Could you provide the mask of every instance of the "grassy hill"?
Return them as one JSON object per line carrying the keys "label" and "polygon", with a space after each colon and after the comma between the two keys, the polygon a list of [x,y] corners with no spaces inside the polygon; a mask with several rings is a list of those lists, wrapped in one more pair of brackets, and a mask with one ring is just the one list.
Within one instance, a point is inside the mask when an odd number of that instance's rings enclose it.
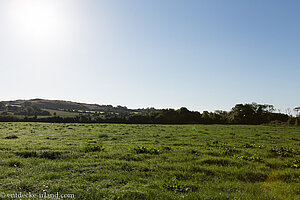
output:
{"label": "grassy hill", "polygon": [[40,117],[47,116],[52,116],[73,117],[80,114],[83,115],[101,116],[114,115],[127,115],[133,113],[140,113],[145,112],[149,109],[129,109],[126,107],[120,106],[104,105],[81,103],[69,101],[57,100],[35,99],[25,100],[4,101],[0,102],[0,114],[5,115],[28,116],[36,116]]}

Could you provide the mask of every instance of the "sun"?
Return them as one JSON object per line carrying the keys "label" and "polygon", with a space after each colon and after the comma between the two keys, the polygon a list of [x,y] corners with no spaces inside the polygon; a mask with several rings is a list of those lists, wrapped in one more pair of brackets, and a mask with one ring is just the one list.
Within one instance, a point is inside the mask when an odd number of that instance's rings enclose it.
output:
{"label": "sun", "polygon": [[57,1],[37,0],[13,0],[11,2],[10,13],[12,21],[12,25],[14,29],[16,34],[24,39],[28,40],[31,42],[50,42],[61,35],[63,33],[64,25],[64,20],[63,13],[57,3]]}

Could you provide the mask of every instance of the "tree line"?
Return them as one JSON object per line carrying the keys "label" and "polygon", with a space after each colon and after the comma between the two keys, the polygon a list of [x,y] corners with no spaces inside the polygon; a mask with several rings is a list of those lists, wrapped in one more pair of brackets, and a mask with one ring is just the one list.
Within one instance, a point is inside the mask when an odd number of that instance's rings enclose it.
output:
{"label": "tree line", "polygon": [[265,105],[253,103],[251,104],[237,104],[229,111],[224,111],[218,110],[214,112],[203,111],[202,113],[195,111],[191,111],[184,107],[176,110],[174,109],[149,110],[149,112],[129,114],[127,115],[115,115],[102,117],[98,116],[84,115],[80,115],[73,117],[66,117],[56,116],[39,118],[36,116],[32,117],[26,116],[22,118],[15,116],[0,116],[0,121],[10,121],[33,122],[69,123],[119,123],[142,124],[246,124],[253,125],[273,123],[283,123],[293,125],[299,125],[300,119],[299,117],[293,117],[289,115],[275,112],[274,106],[265,104]]}

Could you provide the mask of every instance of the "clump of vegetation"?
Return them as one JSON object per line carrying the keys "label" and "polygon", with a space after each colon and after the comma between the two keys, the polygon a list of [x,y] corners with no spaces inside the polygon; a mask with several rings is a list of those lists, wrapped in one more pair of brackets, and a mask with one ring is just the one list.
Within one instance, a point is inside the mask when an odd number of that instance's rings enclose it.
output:
{"label": "clump of vegetation", "polygon": [[84,151],[87,152],[100,152],[105,150],[103,149],[105,149],[102,145],[93,143],[89,143],[84,147]]}
{"label": "clump of vegetation", "polygon": [[297,149],[296,149],[292,147],[283,147],[285,146],[277,147],[278,146],[274,147],[271,149],[271,153],[277,156],[286,157],[296,157],[294,156],[298,154],[298,153]]}
{"label": "clump of vegetation", "polygon": [[35,151],[22,151],[14,153],[19,156],[24,158],[37,157],[37,152]]}
{"label": "clump of vegetation", "polygon": [[100,138],[108,138],[108,135],[103,133],[102,133],[97,136]]}
{"label": "clump of vegetation", "polygon": [[245,156],[247,155],[243,156],[245,155],[240,156],[234,155],[231,157],[234,159],[241,159],[249,161],[263,161],[263,159],[259,156],[256,154],[255,154],[251,156]]}
{"label": "clump of vegetation", "polygon": [[197,156],[201,154],[196,150],[192,149],[189,151],[190,153]]}
{"label": "clump of vegetation", "polygon": [[23,165],[22,162],[16,159],[15,159],[8,161],[7,165],[10,167],[21,167]]}
{"label": "clump of vegetation", "polygon": [[16,135],[12,135],[5,137],[5,139],[17,139],[19,137]]}
{"label": "clump of vegetation", "polygon": [[254,148],[255,146],[255,144],[245,143],[244,146],[244,148]]}
{"label": "clump of vegetation", "polygon": [[300,159],[297,159],[293,161],[289,164],[287,166],[292,168],[296,168],[296,169],[300,168]]}
{"label": "clump of vegetation", "polygon": [[295,137],[291,138],[291,140],[298,141],[300,141],[300,138],[293,138]]}
{"label": "clump of vegetation", "polygon": [[172,179],[163,184],[163,188],[164,188],[169,191],[172,191],[176,193],[181,193],[188,192],[189,190],[189,188],[184,186],[185,185],[180,184],[176,178],[176,177]]}
{"label": "clump of vegetation", "polygon": [[233,155],[233,154],[238,152],[237,148],[236,150],[235,147],[225,146],[227,147],[223,147],[221,151],[221,155]]}
{"label": "clump of vegetation", "polygon": [[144,146],[136,146],[138,147],[134,147],[133,149],[136,153],[141,154],[141,153],[154,154],[159,154],[159,150],[156,148],[148,148]]}
{"label": "clump of vegetation", "polygon": [[164,146],[163,149],[167,151],[173,150],[172,149],[172,147],[170,146]]}

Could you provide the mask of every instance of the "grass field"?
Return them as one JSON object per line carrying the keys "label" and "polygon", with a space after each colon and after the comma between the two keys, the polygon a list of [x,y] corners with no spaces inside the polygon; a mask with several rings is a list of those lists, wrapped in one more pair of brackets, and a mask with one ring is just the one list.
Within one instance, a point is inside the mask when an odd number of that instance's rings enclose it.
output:
{"label": "grass field", "polygon": [[57,194],[74,194],[76,199],[300,199],[300,150],[300,129],[295,127],[250,126],[228,125],[133,125],[111,124],[57,124],[35,123],[0,123],[0,193],[7,195],[16,193]]}

